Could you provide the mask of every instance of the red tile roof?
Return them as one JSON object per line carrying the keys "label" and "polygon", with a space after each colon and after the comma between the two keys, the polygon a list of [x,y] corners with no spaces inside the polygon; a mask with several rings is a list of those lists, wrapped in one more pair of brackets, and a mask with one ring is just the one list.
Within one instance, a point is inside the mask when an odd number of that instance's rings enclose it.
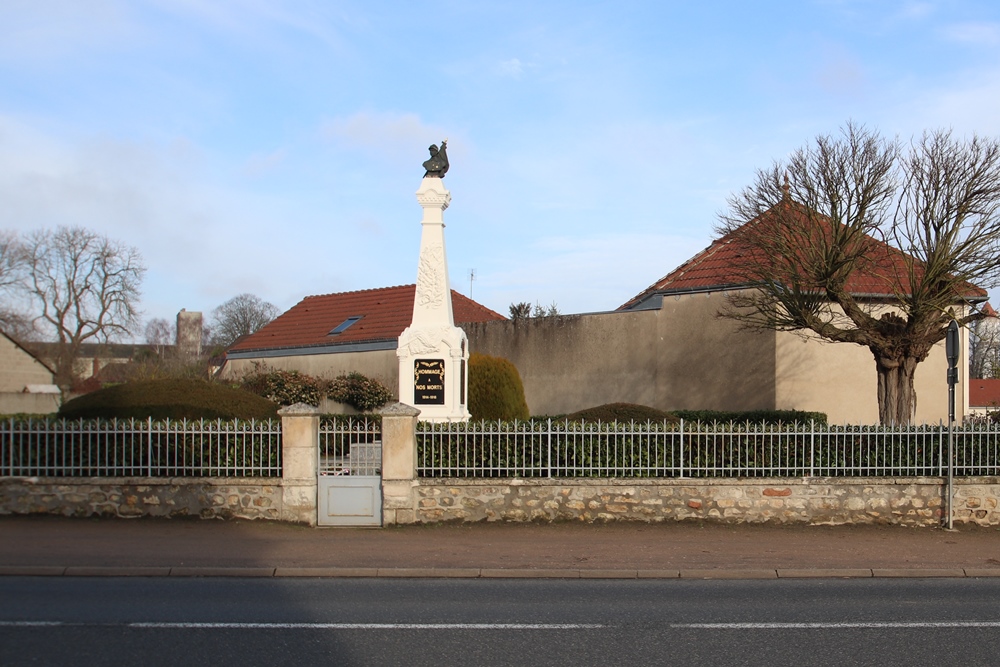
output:
{"label": "red tile roof", "polygon": [[[255,333],[236,342],[227,352],[304,347],[396,340],[412,320],[415,284],[385,288],[312,296],[307,297]],[[452,290],[452,304],[456,324],[506,319],[501,315]],[[360,320],[339,334],[329,336],[329,332],[349,318],[362,315]]]}
{"label": "red tile roof", "polygon": [[[761,254],[760,249],[753,249],[742,239],[753,230],[768,229],[762,225],[775,224],[777,218],[768,212],[714,241],[709,247],[622,305],[618,310],[625,310],[636,305],[651,295],[731,289],[744,286],[751,282],[744,267],[758,265],[770,261],[765,255],[754,263],[748,262],[755,254]],[[854,295],[875,298],[890,298],[909,289],[905,286],[908,263],[913,259],[905,253],[870,236],[866,236],[865,267],[852,271],[847,280],[847,288]],[[822,234],[830,229],[830,220],[824,217],[817,221],[815,217],[799,213],[803,224],[819,222],[814,233]],[[967,282],[964,296],[975,298],[988,296],[986,291]],[[796,234],[804,238],[811,237],[814,232],[808,229],[806,234]],[[798,206],[797,204],[782,202],[776,206]]]}
{"label": "red tile roof", "polygon": [[1000,379],[969,379],[969,407],[1000,407]]}

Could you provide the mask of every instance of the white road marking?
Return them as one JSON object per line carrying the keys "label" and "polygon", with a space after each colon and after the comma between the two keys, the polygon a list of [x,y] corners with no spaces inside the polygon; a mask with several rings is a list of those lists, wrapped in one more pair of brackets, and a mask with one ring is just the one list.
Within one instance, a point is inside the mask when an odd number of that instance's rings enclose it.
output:
{"label": "white road marking", "polygon": [[758,622],[736,623],[699,623],[671,624],[670,628],[688,629],[752,630],[759,629],[848,629],[941,628],[1000,628],[1000,621],[974,621],[902,622],[883,621],[881,622],[820,622],[798,623],[794,622],[786,623],[775,622],[765,623]]}
{"label": "white road marking", "polygon": [[74,627],[116,627],[158,629],[330,629],[365,630],[369,629],[464,630],[560,630],[593,629],[607,627],[600,624],[541,624],[519,623],[365,623],[265,622],[138,622],[116,623],[82,623],[52,621],[0,621],[0,627],[51,627],[55,626]]}

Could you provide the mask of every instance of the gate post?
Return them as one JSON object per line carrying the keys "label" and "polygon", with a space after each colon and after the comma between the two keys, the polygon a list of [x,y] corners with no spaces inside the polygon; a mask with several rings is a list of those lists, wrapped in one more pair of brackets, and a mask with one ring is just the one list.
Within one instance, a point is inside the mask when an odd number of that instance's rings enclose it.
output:
{"label": "gate post", "polygon": [[319,409],[303,403],[298,403],[278,410],[282,423],[282,504],[280,518],[285,521],[315,526],[317,521],[317,469],[319,438]]}
{"label": "gate post", "polygon": [[383,495],[383,525],[414,523],[416,519],[414,510],[413,489],[415,485],[417,458],[415,438],[415,428],[420,410],[408,405],[396,402],[383,408],[380,412],[382,419],[382,473]]}

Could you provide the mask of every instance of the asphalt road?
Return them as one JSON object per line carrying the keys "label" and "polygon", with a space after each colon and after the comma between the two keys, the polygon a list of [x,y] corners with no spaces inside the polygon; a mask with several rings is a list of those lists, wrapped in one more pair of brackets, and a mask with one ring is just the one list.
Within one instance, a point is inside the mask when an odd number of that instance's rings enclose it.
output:
{"label": "asphalt road", "polygon": [[1000,655],[1000,581],[988,579],[713,581],[452,580],[8,577],[0,580],[0,664],[5,665],[531,665],[925,665],[996,665]]}

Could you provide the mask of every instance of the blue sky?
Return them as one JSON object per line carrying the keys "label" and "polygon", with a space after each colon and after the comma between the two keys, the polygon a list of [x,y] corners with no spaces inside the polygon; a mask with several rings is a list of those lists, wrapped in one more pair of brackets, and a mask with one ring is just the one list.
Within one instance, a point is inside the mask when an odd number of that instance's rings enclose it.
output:
{"label": "blue sky", "polygon": [[144,317],[173,317],[181,308],[206,312],[240,292],[255,293],[285,310],[304,296],[415,282],[421,211],[414,197],[429,144],[448,136],[451,169],[445,181],[454,199],[445,216],[452,287],[469,294],[468,270],[476,269],[473,298],[504,314],[512,301],[555,302],[563,313],[613,309],[707,245],[727,196],[751,182],[756,169],[852,119],[906,139],[928,128],[950,127],[960,134],[1000,135],[1000,8],[989,0],[912,2],[887,0],[531,2],[274,0],[6,0],[0,3],[0,229],[22,230],[79,224],[138,247],[149,269],[143,288]]}

